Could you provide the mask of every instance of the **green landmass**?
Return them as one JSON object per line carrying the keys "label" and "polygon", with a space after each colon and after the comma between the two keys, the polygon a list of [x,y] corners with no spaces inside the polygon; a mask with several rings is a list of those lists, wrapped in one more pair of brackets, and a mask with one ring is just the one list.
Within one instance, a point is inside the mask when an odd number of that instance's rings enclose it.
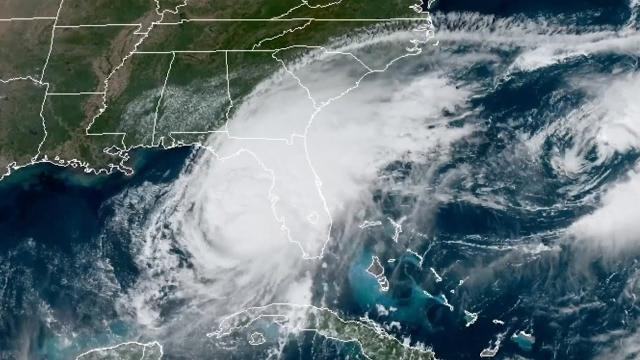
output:
{"label": "green landmass", "polygon": [[165,22],[175,22],[176,19],[200,19],[204,18],[213,19],[247,19],[251,18],[260,19],[267,19],[279,16],[285,13],[290,9],[301,4],[300,0],[257,1],[253,0],[220,0],[216,1],[204,0],[188,0],[186,6],[179,8],[179,15],[175,17],[168,17]]}
{"label": "green landmass", "polygon": [[50,17],[55,17],[61,0],[4,0],[0,2],[0,18],[4,19],[17,18]]}
{"label": "green landmass", "polygon": [[[49,50],[52,29],[54,20],[26,20],[24,21],[6,21],[0,22],[0,79],[7,80],[11,78],[32,76],[39,79]],[[4,14],[0,13],[0,19]]]}
{"label": "green landmass", "polygon": [[145,344],[132,342],[130,343],[125,343],[111,347],[91,350],[76,357],[76,360],[159,360],[162,358],[163,352],[161,345],[155,342]]}
{"label": "green landmass", "polygon": [[141,46],[140,51],[156,52],[179,51],[206,51],[229,50],[252,50],[254,46],[263,39],[281,34],[285,30],[301,26],[309,21],[301,20],[290,21],[286,20],[274,21],[267,20],[253,21],[230,21],[212,20],[210,21],[189,21],[173,24],[159,24]]}
{"label": "green landmass", "polygon": [[375,324],[369,321],[344,320],[331,310],[312,306],[292,304],[273,304],[262,307],[251,308],[226,318],[222,323],[218,332],[209,335],[217,338],[232,337],[246,333],[253,334],[260,333],[260,329],[268,329],[272,324],[276,324],[283,329],[285,334],[296,334],[306,332],[312,332],[324,337],[344,342],[354,342],[358,344],[363,355],[370,359],[426,360],[435,360],[435,354],[430,350],[420,346],[412,347],[402,343]]}
{"label": "green landmass", "polygon": [[281,65],[277,62],[272,53],[266,52],[242,52],[238,53],[228,53],[229,71],[229,94],[235,108],[242,103],[243,99],[263,80],[280,69]]}
{"label": "green landmass", "polygon": [[108,171],[115,168],[120,168],[124,157],[106,152],[104,150],[115,146],[122,147],[124,135],[118,135],[86,136],[85,129],[87,114],[96,112],[95,108],[86,109],[89,103],[95,106],[101,101],[101,95],[76,95],[72,96],[47,96],[44,104],[43,115],[46,120],[47,135],[42,145],[38,160],[46,160],[62,165],[68,165],[99,169],[95,171]]}
{"label": "green landmass", "polygon": [[95,123],[91,128],[91,133],[95,134],[106,133],[126,133],[125,142],[125,147],[130,148],[136,146],[152,146],[152,136],[156,114],[156,110],[161,99],[163,87],[174,55],[170,53],[162,54],[144,54],[136,53],[127,59],[121,71],[116,72],[112,80],[115,83],[127,83],[125,87],[110,87],[107,92],[107,106],[105,110],[97,119]]}
{"label": "green landmass", "polygon": [[[0,23],[0,78],[33,76],[36,81],[47,63],[40,86],[55,94],[34,102],[30,90],[17,88],[11,92],[15,103],[44,104],[43,115],[48,134],[39,152],[34,153],[32,143],[11,141],[5,136],[0,138],[0,158],[3,164],[31,159],[81,167],[93,171],[116,169],[126,170],[127,151],[138,146],[177,146],[181,144],[200,144],[203,137],[197,134],[220,130],[233,112],[259,83],[283,68],[281,62],[292,62],[312,50],[345,36],[371,29],[412,29],[426,22],[427,17],[411,8],[417,0],[389,0],[372,3],[368,0],[343,0],[339,2],[316,0],[302,7],[299,0],[264,1],[260,0],[189,0],[185,4],[180,0],[101,0],[65,0],[62,4],[48,60],[52,20],[44,20]],[[27,0],[23,3],[11,0],[4,6],[16,13],[42,13],[48,16],[57,13],[57,2]],[[1,113],[0,123],[8,129],[22,126],[22,119],[6,111]],[[389,22],[385,18],[409,18],[417,21]],[[23,31],[15,31],[14,27],[24,27]]]}
{"label": "green landmass", "polygon": [[44,130],[40,113],[42,103],[46,87],[29,80],[17,80],[6,83],[0,83],[0,130],[0,177],[9,172],[8,165],[13,164],[20,166],[27,164],[38,154],[38,147],[44,136]]}
{"label": "green landmass", "polygon": [[58,25],[94,25],[117,24],[147,24],[149,19],[156,17],[156,4],[154,0],[95,0],[91,1],[81,0],[64,0],[58,21]]}
{"label": "green landmass", "polygon": [[166,146],[173,144],[174,133],[215,131],[222,127],[226,121],[226,111],[230,106],[228,91],[225,61],[226,53],[179,53],[175,55],[160,104],[157,117],[155,145],[163,141]]}
{"label": "green landmass", "polygon": [[49,92],[58,93],[101,92],[105,90],[105,81],[107,77],[122,60],[126,56],[134,49],[134,45],[143,36],[134,34],[138,26],[105,26],[103,27],[92,27],[64,28],[56,29],[55,40],[45,74],[44,81],[50,84]]}

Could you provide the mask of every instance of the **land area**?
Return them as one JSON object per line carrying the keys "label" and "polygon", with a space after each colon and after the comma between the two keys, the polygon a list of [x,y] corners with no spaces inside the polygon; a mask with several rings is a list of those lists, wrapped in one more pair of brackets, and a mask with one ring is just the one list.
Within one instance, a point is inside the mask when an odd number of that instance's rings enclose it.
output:
{"label": "land area", "polygon": [[[230,316],[222,322],[218,331],[208,335],[219,338],[232,337],[245,338],[244,334],[249,333],[254,340],[257,334],[264,341],[268,341],[262,333],[274,324],[280,328],[279,335],[298,335],[305,332],[309,332],[341,342],[357,344],[363,356],[368,359],[434,360],[435,356],[432,350],[419,346],[410,346],[402,343],[369,320],[344,320],[331,310],[308,305],[286,304],[272,304],[262,307],[250,308]],[[277,342],[277,338],[271,340]]]}
{"label": "land area", "polygon": [[[415,0],[383,0],[373,3],[369,0],[71,0],[4,0],[0,5],[0,180],[20,167],[42,162],[79,168],[87,172],[106,173],[116,170],[130,173],[129,152],[138,147],[168,147],[203,144],[211,132],[224,132],[237,109],[262,82],[312,53],[334,43],[346,43],[357,37],[399,30],[416,31],[416,37],[422,38],[430,22]],[[406,346],[370,322],[343,320],[328,309],[275,305],[245,311],[236,324],[239,328],[255,324],[256,319],[273,319],[294,310],[304,315],[304,324],[290,322],[299,330],[346,342],[357,343],[366,358],[433,359],[433,353],[427,349]],[[132,342],[86,352],[77,359],[161,359],[162,347],[157,343],[144,344]],[[375,58],[383,68],[387,62]],[[363,63],[364,71],[375,71]],[[406,49],[416,45],[407,42]]]}
{"label": "land area", "polygon": [[217,1],[195,0],[8,0],[0,4],[0,179],[19,167],[43,161],[81,168],[88,172],[131,171],[127,164],[129,151],[137,147],[199,145],[211,132],[221,131],[234,111],[258,84],[311,51],[338,39],[375,29],[411,29],[425,25],[428,20],[414,0],[389,0],[377,2],[374,7],[369,0],[315,1],[289,0],[225,0]]}
{"label": "land area", "polygon": [[146,343],[129,342],[109,347],[91,350],[76,357],[76,360],[159,360],[162,358],[163,354],[162,346],[156,342]]}

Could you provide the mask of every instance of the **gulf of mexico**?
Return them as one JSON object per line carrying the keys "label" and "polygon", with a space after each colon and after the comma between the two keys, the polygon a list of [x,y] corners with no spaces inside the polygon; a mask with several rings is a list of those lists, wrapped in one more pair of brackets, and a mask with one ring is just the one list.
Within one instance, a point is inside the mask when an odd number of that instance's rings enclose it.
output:
{"label": "gulf of mexico", "polygon": [[116,294],[126,290],[136,279],[137,271],[129,252],[130,238],[99,236],[106,221],[112,213],[112,204],[108,200],[115,195],[144,182],[161,184],[171,182],[177,177],[193,150],[189,147],[170,150],[137,150],[132,155],[135,172],[131,177],[118,173],[107,175],[85,174],[77,169],[60,167],[50,164],[39,164],[20,169],[0,182],[0,358],[38,358],[55,359],[68,357],[85,347],[101,346],[121,337],[131,336],[128,327],[117,319],[114,301]]}

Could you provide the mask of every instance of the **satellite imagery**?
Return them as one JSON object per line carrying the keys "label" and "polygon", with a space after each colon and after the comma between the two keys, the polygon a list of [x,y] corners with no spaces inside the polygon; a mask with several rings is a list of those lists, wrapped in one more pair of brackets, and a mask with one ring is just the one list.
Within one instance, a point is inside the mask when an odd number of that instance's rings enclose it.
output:
{"label": "satellite imagery", "polygon": [[0,360],[365,360],[453,360],[476,359],[640,360],[640,0],[0,0]]}

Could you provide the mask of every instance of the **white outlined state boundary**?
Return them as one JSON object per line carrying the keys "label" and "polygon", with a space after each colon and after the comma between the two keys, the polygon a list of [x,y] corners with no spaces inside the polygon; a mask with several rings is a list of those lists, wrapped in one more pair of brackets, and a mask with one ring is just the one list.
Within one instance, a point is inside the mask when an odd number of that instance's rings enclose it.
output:
{"label": "white outlined state boundary", "polygon": [[[329,220],[329,224],[322,248],[319,253],[308,253],[302,243],[290,236],[285,219],[277,214],[277,201],[272,201],[272,210],[274,218],[287,233],[288,239],[299,247],[305,259],[318,259],[322,257],[326,246],[329,241],[333,222],[332,217],[322,190],[322,181],[314,167],[308,149],[308,140],[309,130],[316,116],[328,105],[356,89],[365,78],[372,74],[384,72],[394,63],[406,57],[421,54],[421,46],[429,42],[433,33],[433,26],[429,16],[410,18],[338,18],[334,19],[320,18],[281,18],[301,7],[319,8],[340,4],[340,0],[328,4],[311,6],[304,0],[297,6],[277,17],[266,19],[189,19],[174,23],[162,23],[166,13],[177,13],[179,7],[186,6],[188,0],[177,6],[172,10],[161,10],[158,0],[156,10],[159,18],[146,28],[141,24],[98,24],[56,25],[65,0],[61,0],[56,17],[46,20],[54,20],[49,51],[39,79],[28,79],[47,87],[40,113],[45,133],[36,155],[29,164],[48,162],[61,166],[82,166],[86,172],[101,173],[109,173],[115,170],[130,171],[124,164],[131,149],[164,146],[162,141],[156,142],[156,129],[159,109],[176,55],[180,53],[245,52],[271,53],[273,59],[279,63],[285,71],[293,77],[304,90],[313,105],[313,114],[309,118],[302,134],[293,134],[287,138],[250,138],[234,137],[229,133],[228,124],[230,111],[235,105],[230,95],[228,60],[226,64],[227,93],[230,103],[226,113],[226,121],[223,129],[217,131],[197,132],[181,132],[185,134],[219,134],[230,139],[249,141],[256,140],[280,141],[291,143],[294,137],[302,139],[306,161],[313,176],[312,180],[316,188],[316,194],[310,195],[319,197]],[[44,82],[48,63],[55,45],[56,29],[91,27],[105,27],[107,26],[130,26],[139,28],[134,34],[143,35],[104,80],[104,92],[48,93],[49,84]],[[127,60],[136,53],[164,54],[171,53],[172,57],[155,110],[151,145],[142,145],[126,148],[124,138],[128,134],[119,132],[105,133],[91,133],[90,128],[108,106],[107,97],[110,81],[118,70],[122,68]],[[420,33],[412,42],[413,46],[406,49],[406,53],[390,61],[381,68],[375,69],[350,52],[330,51],[318,44],[297,44],[286,48],[266,49],[258,49],[263,43],[302,29],[314,22],[354,22],[389,23],[406,21],[417,23],[425,23],[416,28]],[[104,151],[119,154],[123,159],[121,163],[106,169],[95,169],[78,159],[62,159],[56,162],[46,159],[40,159],[41,149],[47,137],[44,109],[46,98],[52,96],[81,96],[84,95],[102,95],[103,103],[99,113],[93,117],[84,133],[89,136],[118,135],[123,137],[122,148],[109,148]],[[186,22],[306,22],[301,26],[285,30],[279,34],[260,40],[250,49],[219,49],[208,51],[179,51],[147,52],[138,50],[156,27],[178,25]],[[310,91],[278,55],[282,51],[291,48],[303,48],[350,56],[367,70],[353,85],[339,94],[323,101],[314,99]],[[273,193],[277,179],[277,175],[274,170],[267,167],[258,154],[247,148],[243,147],[235,153],[223,158],[205,144],[197,144],[212,153],[220,160],[228,160],[243,152],[251,154],[261,166],[263,170],[271,175],[273,184],[266,195],[270,199],[274,199],[278,196]],[[422,12],[422,1],[413,6],[416,12]],[[121,344],[109,348],[95,349],[88,352],[118,348]],[[0,21],[27,21],[15,18]],[[151,343],[146,344],[130,342],[145,347]],[[8,170],[18,169],[23,166],[15,166]],[[291,304],[295,306],[310,306],[306,305]],[[17,79],[9,79],[1,81],[11,81]]]}
{"label": "white outlined state boundary", "polygon": [[[341,3],[341,0],[321,5],[309,5],[306,0],[302,0],[300,4],[281,15],[271,18],[204,18],[184,19],[179,22],[163,22],[166,13],[177,14],[180,7],[187,6],[187,0],[172,9],[160,11],[160,3],[156,0],[156,12],[159,18],[154,21],[145,29],[141,23],[118,23],[94,24],[58,25],[58,20],[64,5],[64,0],[61,0],[55,17],[35,17],[23,18],[19,17],[0,19],[0,22],[16,21],[53,20],[53,24],[49,49],[39,80],[31,77],[19,77],[7,79],[0,79],[4,83],[19,80],[31,80],[40,85],[47,86],[47,91],[43,100],[41,116],[44,136],[38,147],[38,151],[30,163],[24,165],[10,164],[7,173],[1,175],[0,180],[19,168],[40,162],[50,162],[56,165],[63,166],[73,165],[85,168],[85,172],[102,173],[109,173],[114,170],[120,170],[130,173],[131,169],[123,165],[126,157],[125,152],[138,147],[146,147],[145,145],[135,146],[127,148],[123,139],[120,150],[123,160],[117,165],[112,166],[108,169],[95,169],[89,164],[77,159],[61,159],[51,162],[47,157],[41,158],[42,147],[46,140],[48,134],[43,112],[46,98],[52,96],[103,95],[103,104],[99,112],[90,122],[85,132],[89,136],[113,135],[126,136],[126,133],[116,132],[93,133],[89,130],[97,118],[106,110],[107,104],[106,98],[108,90],[109,81],[112,77],[134,53],[146,54],[153,53],[170,53],[174,55],[180,53],[244,52],[276,53],[281,48],[267,49],[257,49],[262,43],[301,29],[314,22],[400,22],[404,21],[419,22],[423,21],[430,22],[429,17],[421,17],[409,18],[405,17],[389,18],[321,18],[305,17],[283,18],[300,7],[308,7],[312,9],[329,7]],[[48,91],[49,83],[44,81],[49,61],[55,45],[56,29],[90,28],[111,26],[120,27],[135,27],[139,29],[132,35],[143,35],[133,47],[133,50],[129,52],[104,80],[104,92],[85,91],[74,93],[63,92],[57,93]],[[206,50],[153,52],[137,50],[144,42],[155,27],[177,25],[187,22],[302,22],[307,22],[302,26],[286,30],[279,34],[263,39],[256,43],[252,49],[228,49]],[[190,132],[194,134],[204,134],[215,133],[219,131],[205,131],[201,132]],[[154,134],[152,146],[156,146]],[[178,134],[182,132],[174,132]]]}

